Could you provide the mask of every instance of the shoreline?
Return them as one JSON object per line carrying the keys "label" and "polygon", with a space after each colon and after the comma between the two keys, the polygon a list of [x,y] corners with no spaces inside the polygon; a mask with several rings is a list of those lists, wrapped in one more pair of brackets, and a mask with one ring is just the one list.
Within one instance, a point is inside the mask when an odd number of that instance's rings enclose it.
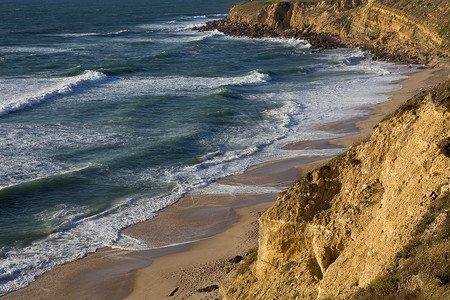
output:
{"label": "shoreline", "polygon": [[[225,269],[231,268],[235,263],[228,261],[237,256],[242,256],[257,244],[257,217],[276,200],[276,194],[264,194],[188,195],[175,204],[158,212],[158,217],[132,226],[122,233],[146,240],[154,240],[154,236],[147,230],[149,222],[153,223],[152,230],[172,241],[192,236],[192,242],[150,250],[136,251],[125,251],[117,249],[104,248],[81,259],[58,266],[40,276],[27,287],[5,295],[5,299],[44,299],[49,297],[71,299],[89,298],[128,299],[161,299],[178,289],[171,298],[186,297],[193,299],[217,296],[216,284],[225,274]],[[427,88],[448,76],[448,63],[435,69],[427,69],[412,73],[407,78],[394,82],[403,85],[400,90],[389,92],[391,99],[372,107],[369,116],[363,120],[349,120],[321,125],[321,130],[332,131],[341,126],[357,126],[359,133],[330,140],[303,141],[287,145],[281,149],[292,147],[314,149],[339,146],[348,147],[371,133],[373,127],[386,115],[394,111],[398,106],[418,92],[422,88]],[[235,185],[284,186],[310,170],[326,162],[329,158],[317,160],[303,157],[296,159],[273,161],[250,167],[245,173],[217,180],[219,184]],[[216,219],[223,220],[210,227],[204,228]],[[197,289],[210,288],[211,291],[198,292]],[[199,233],[192,224],[205,231]],[[169,228],[169,232],[161,233],[162,228]],[[177,220],[177,224],[173,226],[173,220]],[[155,282],[154,287],[148,282]]]}
{"label": "shoreline", "polygon": [[[216,290],[207,293],[192,289],[188,291],[181,289],[182,284],[191,281],[179,275],[167,276],[169,274],[175,270],[168,271],[165,267],[175,260],[180,263],[170,266],[175,269],[188,269],[190,273],[194,273],[203,267],[215,269],[223,265],[223,262],[238,256],[244,256],[252,247],[257,245],[257,234],[254,241],[247,241],[247,247],[242,248],[242,240],[248,231],[257,231],[257,219],[249,226],[249,219],[255,211],[261,211],[260,204],[236,210],[240,219],[224,232],[206,240],[195,243],[189,250],[157,258],[153,264],[146,268],[136,272],[136,278],[133,291],[126,299],[160,299],[168,296],[173,292],[171,299],[182,299],[186,297],[190,299],[203,299],[207,295],[209,300],[220,296]],[[435,73],[443,73],[441,69],[427,69],[421,71],[405,74],[409,77],[394,82],[402,85],[401,89],[388,93],[392,98],[387,101],[370,107],[371,112],[367,118],[355,122],[351,119],[340,122],[338,126],[342,125],[346,128],[354,126],[358,129],[358,133],[330,140],[302,141],[296,144],[296,149],[318,149],[342,147],[347,148],[371,133],[374,126],[378,123],[388,114],[396,110],[396,108],[416,94],[421,87],[425,89],[432,86],[443,78]],[[331,158],[326,158],[293,165],[303,174],[327,162]],[[220,179],[219,181],[226,184],[247,183],[246,176],[251,175],[252,167],[243,174]],[[202,280],[196,280],[197,285],[200,289],[220,285],[220,282],[209,281],[199,285]],[[335,130],[337,124],[323,124],[322,129],[331,131]],[[231,245],[228,256],[221,254],[223,244]],[[293,148],[293,144],[289,144],[281,148],[289,150]],[[226,269],[220,272],[222,279],[226,274]],[[151,285],[151,282],[158,282],[157,285]],[[275,160],[267,164],[277,163]],[[209,251],[210,255],[205,257]],[[184,266],[186,261],[188,266]],[[164,281],[164,285],[159,284]]]}

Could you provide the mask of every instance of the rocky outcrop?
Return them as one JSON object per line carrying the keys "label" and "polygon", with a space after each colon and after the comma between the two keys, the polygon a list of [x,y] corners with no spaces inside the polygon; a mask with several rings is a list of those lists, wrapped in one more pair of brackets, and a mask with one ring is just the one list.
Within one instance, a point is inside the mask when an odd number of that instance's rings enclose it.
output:
{"label": "rocky outcrop", "polygon": [[450,53],[450,43],[449,0],[345,0],[301,1],[249,1],[236,4],[232,7],[228,16],[221,20],[208,23],[199,30],[209,30],[216,29],[230,35],[243,35],[253,37],[286,37],[307,39],[315,47],[329,48],[336,47],[358,47],[374,51],[376,56],[403,62],[413,62],[428,63],[433,56],[443,56],[448,57]]}
{"label": "rocky outcrop", "polygon": [[[449,296],[450,225],[450,159],[448,153],[450,126],[450,79],[430,90],[419,94],[402,106],[391,116],[382,121],[367,140],[353,146],[324,166],[295,181],[285,192],[280,193],[274,206],[261,216],[258,254],[241,262],[239,267],[231,273],[222,285],[221,291],[225,299],[347,299],[361,295],[371,289],[383,293],[393,285],[397,294],[400,287],[409,295],[415,295],[432,283],[436,285],[428,290],[437,291],[437,295]],[[415,272],[406,258],[411,256],[412,247],[429,243],[431,248],[422,253],[439,253],[440,262],[427,264],[439,268],[435,276],[428,271],[424,271],[430,278],[423,278],[419,266]],[[409,278],[395,277],[396,272],[402,268],[410,270]],[[372,285],[377,278],[381,280],[380,287]],[[351,7],[359,2],[345,1]],[[374,299],[374,295],[369,297],[357,299]],[[422,255],[431,261],[435,258]]]}
{"label": "rocky outcrop", "polygon": [[[280,193],[274,206],[260,217],[259,249],[250,252],[229,275],[220,288],[224,299],[380,299],[384,297],[401,298],[447,299],[450,295],[449,271],[450,263],[450,84],[448,80],[433,88],[416,96],[379,124],[368,139],[354,146],[322,167],[295,181],[286,192]],[[376,57],[402,62],[430,63],[432,59],[450,56],[450,0],[310,0],[292,1],[252,1],[235,4],[226,18],[208,23],[198,30],[219,30],[230,35],[257,37],[289,37],[307,39],[315,48],[356,47],[371,50]]]}

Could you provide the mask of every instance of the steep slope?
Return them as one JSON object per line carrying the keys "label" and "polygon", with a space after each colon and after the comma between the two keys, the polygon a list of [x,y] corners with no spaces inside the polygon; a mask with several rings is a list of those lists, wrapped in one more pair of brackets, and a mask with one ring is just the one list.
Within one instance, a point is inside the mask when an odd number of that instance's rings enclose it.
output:
{"label": "steep slope", "polygon": [[315,47],[359,47],[374,51],[377,56],[391,59],[396,61],[429,63],[431,56],[443,56],[448,57],[450,53],[450,0],[325,0],[321,1],[311,0],[293,0],[289,1],[251,1],[235,4],[231,9],[229,14],[225,19],[209,23],[199,30],[208,30],[217,29],[229,35],[243,35],[252,37],[275,36],[305,38]]}
{"label": "steep slope", "polygon": [[260,221],[259,249],[248,256],[228,277],[221,289],[224,299],[347,299],[351,297],[358,299],[375,299],[381,295],[423,295],[437,299],[447,299],[450,295],[449,273],[450,267],[449,215],[450,171],[450,79],[429,91],[419,94],[402,106],[393,115],[378,124],[370,138],[354,146],[322,167],[295,181],[286,192],[280,193],[274,206],[261,216]]}

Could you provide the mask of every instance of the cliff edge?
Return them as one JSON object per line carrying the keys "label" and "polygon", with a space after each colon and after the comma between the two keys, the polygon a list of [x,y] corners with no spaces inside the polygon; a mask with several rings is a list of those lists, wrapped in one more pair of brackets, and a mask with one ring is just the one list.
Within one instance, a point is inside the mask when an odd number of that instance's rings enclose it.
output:
{"label": "cliff edge", "polygon": [[324,166],[295,181],[286,191],[279,194],[275,205],[262,215],[259,221],[260,226],[259,249],[248,254],[246,259],[226,278],[221,290],[225,299],[384,299],[424,298],[429,299],[450,299],[450,293],[450,136],[450,79],[429,90],[422,92],[399,108],[394,114],[378,124],[369,138],[353,146]]}
{"label": "cliff edge", "polygon": [[450,53],[450,0],[444,0],[315,0],[292,0],[288,1],[248,1],[235,4],[231,9],[227,17],[221,20],[209,22],[199,30],[210,30],[217,29],[229,35],[256,37],[283,37],[307,39],[315,47],[329,48],[336,47],[357,47],[373,51],[377,57],[408,63],[412,62],[428,64],[433,57],[448,57]]}
{"label": "cliff edge", "polygon": [[[246,258],[225,278],[220,290],[225,299],[450,299],[450,78],[431,89],[418,94],[377,125],[372,135],[321,167],[296,180],[285,192],[279,194],[276,203],[259,220],[260,229],[258,249],[248,252]],[[446,61],[450,55],[450,0],[293,0],[289,1],[251,1],[235,4],[226,18],[208,23],[198,30],[218,30],[230,35],[257,37],[289,37],[307,39],[315,48],[358,47],[372,51],[376,57],[407,63],[416,62],[433,65],[433,61]]]}

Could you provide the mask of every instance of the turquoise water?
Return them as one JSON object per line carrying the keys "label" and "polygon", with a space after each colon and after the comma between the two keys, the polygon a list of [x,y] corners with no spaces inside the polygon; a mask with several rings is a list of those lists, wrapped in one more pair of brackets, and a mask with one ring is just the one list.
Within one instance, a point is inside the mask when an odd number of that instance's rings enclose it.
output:
{"label": "turquoise water", "polygon": [[154,212],[177,201],[184,194],[201,189],[215,190],[211,183],[217,178],[242,172],[250,165],[261,161],[298,155],[331,155],[340,150],[279,151],[283,145],[296,140],[333,137],[330,133],[310,130],[313,125],[345,119],[368,112],[354,109],[388,100],[383,92],[398,88],[388,82],[401,78],[402,67],[364,59],[367,54],[357,49],[311,51],[306,41],[295,40],[232,38],[217,32],[200,33],[189,29],[207,21],[224,17],[234,1],[156,1],[132,0],[127,2],[114,0],[62,1],[3,0],[0,4],[0,166],[0,295],[27,285],[38,275],[63,262],[75,259],[104,246],[114,246],[125,249],[138,249],[152,246],[120,235],[120,229],[155,216]]}

